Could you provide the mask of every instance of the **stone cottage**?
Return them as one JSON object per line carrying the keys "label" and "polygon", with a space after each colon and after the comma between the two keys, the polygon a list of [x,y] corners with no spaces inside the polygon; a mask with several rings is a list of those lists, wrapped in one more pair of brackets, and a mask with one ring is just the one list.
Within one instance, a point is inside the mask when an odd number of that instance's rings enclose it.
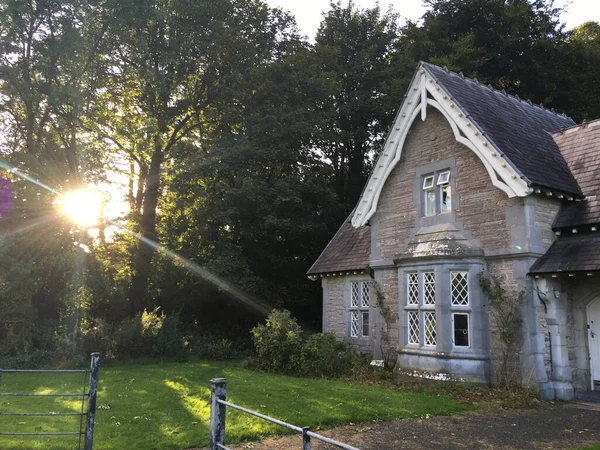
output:
{"label": "stone cottage", "polygon": [[420,63],[371,175],[354,210],[307,273],[312,280],[321,280],[323,291],[323,329],[373,354],[375,359],[391,358],[398,373],[484,384],[494,383],[500,361],[501,337],[489,301],[479,282],[480,273],[498,282],[513,299],[523,296],[517,311],[521,319],[518,345],[509,356],[519,380],[538,389],[543,398],[571,399],[583,392],[600,389],[600,196],[600,121],[577,125],[569,118],[432,64]]}

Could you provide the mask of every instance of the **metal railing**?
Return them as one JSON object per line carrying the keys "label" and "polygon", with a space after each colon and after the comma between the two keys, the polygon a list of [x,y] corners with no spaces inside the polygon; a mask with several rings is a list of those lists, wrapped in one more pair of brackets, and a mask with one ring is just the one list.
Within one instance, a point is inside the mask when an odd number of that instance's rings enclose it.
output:
{"label": "metal railing", "polygon": [[294,431],[302,435],[302,450],[311,450],[311,438],[333,445],[346,450],[360,450],[360,449],[326,437],[316,433],[311,432],[308,427],[299,427],[242,407],[226,401],[226,390],[227,380],[222,378],[211,379],[210,429],[210,439],[209,450],[230,450],[225,445],[226,406],[232,408],[276,424]]}
{"label": "metal railing", "polygon": [[[99,353],[92,353],[90,366],[90,370],[26,370],[0,369],[0,382],[1,384],[3,374],[38,373],[84,373],[82,393],[4,393],[0,392],[0,397],[81,397],[81,411],[76,413],[36,412],[32,413],[12,412],[0,411],[0,416],[27,417],[80,417],[78,431],[34,432],[22,432],[0,431],[0,436],[58,436],[79,435],[78,449],[81,449],[81,440],[84,439],[84,450],[92,450],[99,374],[99,369],[100,357]],[[88,374],[89,376],[89,385],[86,393],[86,389]],[[86,404],[87,398],[87,409],[85,408]]]}

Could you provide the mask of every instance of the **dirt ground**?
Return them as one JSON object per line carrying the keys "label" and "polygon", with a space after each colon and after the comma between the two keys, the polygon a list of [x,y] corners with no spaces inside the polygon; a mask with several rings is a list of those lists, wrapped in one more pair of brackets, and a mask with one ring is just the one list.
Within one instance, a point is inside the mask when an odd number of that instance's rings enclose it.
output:
{"label": "dirt ground", "polygon": [[[386,422],[349,425],[318,433],[364,450],[407,449],[499,449],[503,450],[516,449],[570,449],[600,443],[600,404],[569,403],[567,404],[546,404],[535,410],[481,411],[468,413],[460,416],[444,417],[434,417],[427,419],[410,419]],[[261,443],[246,443],[228,446],[232,449],[273,450],[298,450],[302,448],[300,436],[287,436],[279,439],[268,439]],[[321,443],[313,439],[312,448],[316,450],[329,450],[337,447]]]}

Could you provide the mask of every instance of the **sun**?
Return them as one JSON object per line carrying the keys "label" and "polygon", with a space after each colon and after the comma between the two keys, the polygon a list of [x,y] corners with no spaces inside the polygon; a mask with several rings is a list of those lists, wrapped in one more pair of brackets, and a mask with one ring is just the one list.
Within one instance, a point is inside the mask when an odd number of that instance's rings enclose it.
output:
{"label": "sun", "polygon": [[99,224],[102,208],[103,195],[99,192],[86,189],[76,191],[70,192],[65,194],[62,201],[62,207],[63,211],[75,224],[86,227],[92,227]]}

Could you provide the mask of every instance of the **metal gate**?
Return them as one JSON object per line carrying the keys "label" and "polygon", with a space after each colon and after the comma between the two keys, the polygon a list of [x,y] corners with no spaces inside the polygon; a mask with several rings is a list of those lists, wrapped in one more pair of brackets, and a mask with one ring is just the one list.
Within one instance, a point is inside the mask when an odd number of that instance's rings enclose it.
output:
{"label": "metal gate", "polygon": [[360,450],[360,449],[309,431],[309,427],[299,427],[242,407],[226,401],[226,390],[227,380],[222,378],[211,379],[210,429],[210,450],[230,450],[225,445],[225,429],[226,407],[230,407],[237,410],[276,424],[294,431],[302,435],[302,450],[311,450],[311,438],[333,445],[346,450]]}
{"label": "metal gate", "polygon": [[0,369],[0,384],[4,374],[39,373],[52,373],[56,374],[79,373],[83,375],[82,391],[78,393],[8,393],[0,392],[0,397],[66,397],[81,398],[81,411],[72,413],[40,412],[25,413],[21,412],[11,412],[9,403],[5,402],[8,406],[7,410],[0,409],[0,416],[27,417],[79,417],[79,429],[48,432],[19,432],[7,430],[0,430],[0,436],[67,436],[71,435],[78,436],[77,449],[81,449],[82,439],[84,444],[84,450],[92,450],[98,383],[100,357],[99,353],[93,353],[91,357],[90,370],[20,370]]}

